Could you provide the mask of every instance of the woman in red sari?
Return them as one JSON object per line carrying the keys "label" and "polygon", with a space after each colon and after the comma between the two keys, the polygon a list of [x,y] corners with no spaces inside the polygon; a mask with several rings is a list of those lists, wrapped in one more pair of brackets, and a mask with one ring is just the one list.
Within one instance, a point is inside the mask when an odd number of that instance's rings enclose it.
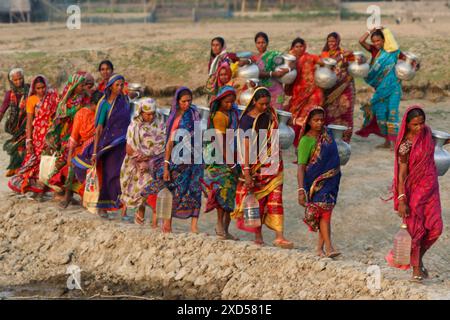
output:
{"label": "woman in red sari", "polygon": [[291,112],[293,117],[292,121],[295,132],[294,146],[297,147],[298,145],[299,134],[302,126],[305,121],[306,117],[311,109],[316,106],[322,106],[324,99],[322,89],[316,86],[314,79],[315,65],[318,64],[323,64],[319,56],[307,53],[306,50],[306,42],[300,38],[296,38],[292,43],[290,53],[297,57],[297,76],[293,84],[285,87],[285,91],[287,95],[292,96],[289,103],[289,112]]}
{"label": "woman in red sari", "polygon": [[30,191],[41,195],[45,190],[45,186],[38,181],[41,154],[45,146],[45,137],[49,128],[51,120],[56,112],[58,95],[57,92],[50,87],[45,76],[39,75],[32,80],[26,104],[27,119],[26,128],[26,155],[19,171],[16,175],[12,177],[8,184],[10,189],[18,193],[25,193]]}
{"label": "woman in red sari", "polygon": [[[424,255],[439,237],[442,232],[443,228],[437,171],[434,160],[434,152],[435,144],[432,137],[431,129],[425,123],[425,114],[422,108],[418,106],[410,106],[404,115],[395,149],[394,178],[393,186],[394,196],[394,208],[407,226],[408,231],[412,238],[411,259],[410,263],[413,268],[413,281],[420,281],[428,276],[428,272],[423,263]],[[396,265],[393,261],[393,254],[391,250],[385,259],[392,266],[404,269],[411,267]]]}
{"label": "woman in red sari", "polygon": [[337,77],[337,82],[335,86],[324,91],[324,102],[323,107],[326,111],[325,125],[332,124],[344,125],[349,128],[344,133],[343,140],[349,143],[350,142],[353,130],[353,119],[355,92],[355,87],[353,77],[348,73],[347,69],[349,61],[354,61],[353,52],[344,50],[340,46],[341,39],[339,34],[335,32],[331,32],[327,37],[326,43],[322,51],[321,58],[333,58],[337,63],[334,70]]}

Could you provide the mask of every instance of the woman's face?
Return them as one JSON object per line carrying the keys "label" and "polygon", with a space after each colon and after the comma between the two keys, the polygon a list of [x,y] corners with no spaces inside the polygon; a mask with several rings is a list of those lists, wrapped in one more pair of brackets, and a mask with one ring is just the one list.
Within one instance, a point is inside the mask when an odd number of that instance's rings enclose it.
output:
{"label": "woman's face", "polygon": [[314,114],[316,115],[312,116],[308,123],[311,129],[312,130],[318,132],[322,131],[322,130],[324,126],[324,114],[322,113],[318,113],[320,114]]}
{"label": "woman's face", "polygon": [[85,81],[83,88],[90,96],[93,93],[94,89],[94,83],[92,82]]}
{"label": "woman's face", "polygon": [[211,49],[214,55],[216,56],[221,53],[222,49],[223,49],[221,43],[217,40],[213,40],[211,44]]}
{"label": "woman's face", "polygon": [[264,38],[265,37],[258,37],[256,40],[255,45],[259,53],[264,53],[267,49],[268,44]]}
{"label": "woman's face", "polygon": [[119,79],[114,82],[111,87],[111,93],[117,95],[118,95],[123,91],[124,85],[124,81],[121,79]]}
{"label": "woman's face", "polygon": [[227,96],[220,101],[220,110],[224,111],[228,111],[232,109],[233,103],[235,102],[236,98],[237,97],[233,94]]}
{"label": "woman's face", "polygon": [[224,84],[228,83],[231,79],[231,78],[228,73],[226,69],[224,68],[222,68],[219,73],[219,79],[222,84]]}
{"label": "woman's face", "polygon": [[38,97],[42,97],[44,96],[46,87],[44,83],[37,83],[35,86],[35,90],[36,94]]}
{"label": "woman's face", "polygon": [[410,120],[410,121],[407,125],[407,127],[408,131],[414,135],[418,133],[424,128],[425,124],[425,120],[423,116],[418,116],[414,118]]}
{"label": "woman's face", "polygon": [[20,73],[14,73],[16,74],[12,75],[11,80],[14,85],[16,88],[20,88],[23,87],[24,83],[24,78],[22,74]]}
{"label": "woman's face", "polygon": [[192,102],[192,96],[190,95],[182,95],[178,101],[179,108],[183,111],[187,111],[189,108]]}
{"label": "woman's face", "polygon": [[337,48],[337,39],[334,37],[331,36],[327,39],[327,43],[330,50],[336,50]]}
{"label": "woman's face", "polygon": [[384,41],[381,37],[381,36],[376,35],[372,37],[371,40],[374,46],[379,50],[383,48],[384,46]]}
{"label": "woman's face", "polygon": [[144,122],[148,122],[149,123],[153,122],[153,121],[155,117],[155,112],[142,112],[141,115]]}
{"label": "woman's face", "polygon": [[297,57],[301,56],[305,53],[306,49],[306,45],[300,44],[302,43],[296,43],[292,49]]}
{"label": "woman's face", "polygon": [[254,107],[259,113],[263,113],[264,112],[269,108],[270,102],[270,98],[268,97],[262,97],[255,101]]}
{"label": "woman's face", "polygon": [[73,89],[73,94],[78,95],[84,92],[85,86],[85,81],[82,81],[79,85],[78,84],[74,90]]}
{"label": "woman's face", "polygon": [[100,73],[103,79],[107,81],[110,77],[111,76],[113,71],[112,70],[108,64],[102,64],[100,67]]}

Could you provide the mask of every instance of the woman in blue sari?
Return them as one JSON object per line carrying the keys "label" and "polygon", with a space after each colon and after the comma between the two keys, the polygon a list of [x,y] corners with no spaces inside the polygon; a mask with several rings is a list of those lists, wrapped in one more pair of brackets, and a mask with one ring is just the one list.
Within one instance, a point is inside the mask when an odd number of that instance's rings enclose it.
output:
{"label": "woman in blue sari", "polygon": [[[341,254],[335,250],[331,242],[331,215],[337,199],[341,175],[340,168],[340,161],[336,143],[330,131],[324,126],[325,120],[325,110],[320,107],[316,107],[310,110],[300,133],[298,149],[298,200],[300,205],[306,207],[304,221],[307,225],[310,231],[319,232],[317,251],[318,256],[326,255],[327,257],[332,258]],[[326,254],[323,250],[325,245]]]}
{"label": "woman in blue sari", "polygon": [[[194,143],[194,125],[196,121],[198,129],[200,131],[200,115],[196,106],[192,104],[192,91],[186,87],[181,87],[176,92],[173,100],[170,114],[166,124],[166,145],[164,158],[159,158],[159,163],[155,162],[152,166],[158,168],[155,173],[154,180],[144,189],[143,196],[158,194],[166,185],[173,195],[172,208],[172,217],[183,219],[192,218],[191,225],[191,232],[198,233],[198,218],[200,213],[201,203],[201,187],[200,180],[203,176],[202,151],[202,144],[200,143],[198,147]],[[171,232],[172,219],[164,220],[163,229],[164,232]],[[196,157],[195,154],[200,154],[200,157]],[[180,148],[184,144],[185,148]],[[185,135],[189,134],[190,138]]]}
{"label": "woman in blue sari", "polygon": [[[396,141],[398,131],[399,115],[399,106],[402,94],[401,82],[397,77],[395,73],[395,66],[399,58],[403,57],[392,35],[388,29],[376,30],[368,31],[360,40],[360,44],[368,51],[372,54],[372,58],[369,73],[365,80],[368,84],[374,88],[375,92],[368,104],[363,105],[364,117],[363,128],[355,133],[365,138],[372,133],[385,138],[385,143],[379,146],[385,148],[390,148],[392,143]],[[372,44],[366,43],[366,40],[370,33]]]}
{"label": "woman in blue sari", "polygon": [[236,189],[239,175],[234,157],[231,165],[227,163],[227,149],[236,150],[227,144],[226,137],[226,131],[229,129],[234,131],[238,129],[238,121],[239,117],[238,108],[236,102],[236,92],[234,88],[230,86],[224,86],[219,89],[217,96],[211,101],[210,106],[211,113],[208,124],[208,129],[215,129],[218,139],[217,143],[208,143],[205,147],[205,155],[212,155],[214,149],[219,148],[220,154],[215,156],[220,157],[220,161],[208,161],[205,167],[205,177],[203,181],[205,192],[208,197],[205,213],[217,209],[218,217],[217,224],[215,230],[219,239],[224,239],[239,240],[236,237],[229,233],[230,215],[235,209]]}
{"label": "woman in blue sari", "polygon": [[99,102],[95,117],[95,137],[93,143],[85,149],[81,155],[72,159],[72,162],[75,166],[75,173],[78,179],[82,182],[85,180],[86,170],[96,165],[100,183],[100,193],[97,205],[101,217],[108,218],[107,210],[115,210],[120,208],[120,204],[119,197],[121,193],[120,180],[120,174],[121,166],[125,156],[126,138],[127,129],[130,123],[131,115],[131,110],[127,96],[123,92],[125,78],[120,75],[112,75],[107,84],[104,96]]}

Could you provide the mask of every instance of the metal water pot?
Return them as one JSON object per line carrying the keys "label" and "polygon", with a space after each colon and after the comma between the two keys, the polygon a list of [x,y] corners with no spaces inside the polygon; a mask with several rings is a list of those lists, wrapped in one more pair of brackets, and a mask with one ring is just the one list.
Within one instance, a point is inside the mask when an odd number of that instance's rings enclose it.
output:
{"label": "metal water pot", "polygon": [[275,61],[277,62],[275,63],[279,65],[275,68],[275,71],[279,71],[282,69],[291,69],[291,71],[287,73],[280,78],[278,79],[281,83],[286,84],[292,84],[295,80],[297,76],[296,63],[295,65],[296,59],[296,57],[290,54],[284,54],[275,58],[279,61]]}
{"label": "metal water pot", "polygon": [[354,77],[360,77],[364,78],[367,77],[370,69],[370,67],[365,56],[363,52],[359,51],[357,51],[353,53],[353,54],[355,58],[355,61],[350,63],[348,67],[348,73]]}
{"label": "metal water pot", "polygon": [[202,106],[197,106],[197,108],[199,112],[201,117],[200,124],[202,131],[206,130],[208,126],[209,116],[210,116],[210,112],[209,108]]}
{"label": "metal water pot", "polygon": [[402,80],[409,81],[413,79],[415,75],[416,71],[416,69],[412,66],[413,61],[419,62],[419,58],[415,55],[414,54],[409,52],[405,52],[404,55],[406,56],[406,60],[398,60],[398,61],[395,67],[395,72],[398,78]]}
{"label": "metal water pot", "polygon": [[336,83],[337,79],[336,75],[332,69],[337,64],[336,60],[335,60],[331,58],[324,58],[323,61],[325,65],[324,67],[320,67],[316,69],[314,76],[316,85],[321,88],[326,89],[332,88]]}
{"label": "metal water pot", "polygon": [[433,130],[432,133],[433,138],[435,141],[435,145],[434,158],[439,177],[440,176],[443,176],[448,170],[450,166],[450,153],[443,148],[444,143],[450,138],[450,134],[440,131]]}
{"label": "metal water pot", "polygon": [[[259,79],[249,79],[245,82],[247,82],[247,86],[248,88],[240,93],[239,100],[241,105],[243,105],[247,106],[250,102],[255,90],[258,85],[259,81]],[[252,86],[252,81],[255,85],[256,86]]]}
{"label": "metal water pot", "polygon": [[332,132],[334,139],[336,142],[340,160],[340,165],[343,166],[349,161],[351,154],[351,145],[342,140],[344,132],[349,128],[345,126],[331,124],[327,126]]}
{"label": "metal water pot", "polygon": [[292,127],[288,126],[287,123],[291,117],[293,115],[289,112],[281,110],[277,110],[277,112],[279,124],[278,131],[279,129],[279,142],[282,150],[283,149],[289,149],[293,144],[295,137],[295,133]]}
{"label": "metal water pot", "polygon": [[237,78],[250,79],[259,79],[259,69],[257,65],[255,64],[249,64],[251,65],[246,65],[238,68]]}

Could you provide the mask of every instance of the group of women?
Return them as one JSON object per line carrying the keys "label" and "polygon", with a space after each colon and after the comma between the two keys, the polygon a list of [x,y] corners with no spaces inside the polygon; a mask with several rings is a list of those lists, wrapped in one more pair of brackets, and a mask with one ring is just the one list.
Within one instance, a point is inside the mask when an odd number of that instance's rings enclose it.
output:
{"label": "group of women", "polygon": [[[196,154],[211,154],[203,150],[215,149],[212,142],[198,146],[194,141],[194,123],[200,120],[200,114],[193,102],[193,92],[184,86],[176,91],[166,124],[156,113],[157,105],[153,98],[141,98],[132,111],[124,77],[115,73],[111,61],[102,61],[98,67],[102,80],[96,85],[93,76],[86,72],[78,72],[70,76],[60,96],[43,75],[38,75],[27,86],[22,69],[13,69],[9,74],[10,88],[0,111],[0,121],[8,111],[5,129],[12,137],[5,142],[4,148],[11,158],[7,173],[10,188],[17,193],[32,192],[39,201],[45,191],[53,191],[64,208],[72,202],[74,191],[82,197],[88,172],[98,177],[100,189],[96,206],[101,217],[107,218],[110,211],[122,209],[122,218],[128,219],[127,209],[135,210],[134,223],[143,224],[146,204],[153,208],[153,227],[157,227],[155,208],[157,194],[167,186],[173,197],[171,218],[162,221],[163,232],[171,232],[172,218],[191,219],[191,231],[197,233],[203,193],[206,199],[205,213],[217,209],[216,235],[221,239],[239,240],[229,231],[230,219],[236,220],[237,228],[255,234],[255,243],[263,245],[262,227],[250,227],[244,223],[245,200],[251,192],[258,200],[261,223],[275,232],[274,246],[293,249],[294,244],[284,237],[283,184],[283,162],[280,149],[271,148],[272,136],[278,128],[277,109],[286,109],[292,113],[291,124],[296,132],[294,144],[297,149],[298,204],[306,208],[303,220],[310,230],[318,233],[317,255],[334,258],[340,254],[331,242],[331,215],[337,200],[341,175],[339,154],[335,140],[327,124],[341,124],[349,127],[343,138],[349,142],[353,133],[354,81],[347,71],[348,63],[354,59],[352,52],[342,49],[339,33],[330,33],[320,56],[308,53],[306,42],[299,37],[293,41],[289,52],[296,57],[297,77],[292,85],[283,86],[278,79],[290,70],[275,70],[275,59],[281,52],[268,50],[269,37],[261,31],[255,37],[257,53],[248,59],[227,51],[224,39],[217,37],[212,40],[207,85],[210,114],[207,128],[215,130],[223,161],[200,163],[193,161]],[[402,87],[392,68],[402,55],[387,28],[368,31],[360,40],[361,45],[372,54],[371,67],[366,81],[376,90],[369,104],[364,107],[366,121],[357,134],[364,136],[374,133],[386,138],[385,148],[395,141],[395,173],[393,187],[395,208],[404,220],[413,239],[411,265],[413,269],[413,279],[419,281],[428,274],[423,264],[423,256],[442,232],[442,224],[437,176],[433,156],[433,142],[423,109],[415,105],[406,112],[398,134],[398,107]],[[240,86],[234,76],[237,68],[254,62],[261,72],[258,87],[243,111],[238,109]],[[332,89],[323,90],[314,83],[314,69],[327,56],[336,60],[337,83]],[[44,154],[57,159],[48,181],[39,181],[40,160]],[[226,130],[251,130],[254,134],[233,140],[234,146],[226,142]],[[181,145],[191,140],[194,151],[187,155]],[[275,167],[266,161],[268,156],[279,159]],[[251,148],[257,151],[256,162],[249,159]],[[234,161],[230,165],[227,157],[231,151]],[[394,266],[391,252],[386,258]],[[174,160],[187,157],[187,161],[180,163]],[[268,147],[260,150],[262,140]],[[369,35],[373,44],[365,43]],[[288,104],[284,98],[291,95]]]}

